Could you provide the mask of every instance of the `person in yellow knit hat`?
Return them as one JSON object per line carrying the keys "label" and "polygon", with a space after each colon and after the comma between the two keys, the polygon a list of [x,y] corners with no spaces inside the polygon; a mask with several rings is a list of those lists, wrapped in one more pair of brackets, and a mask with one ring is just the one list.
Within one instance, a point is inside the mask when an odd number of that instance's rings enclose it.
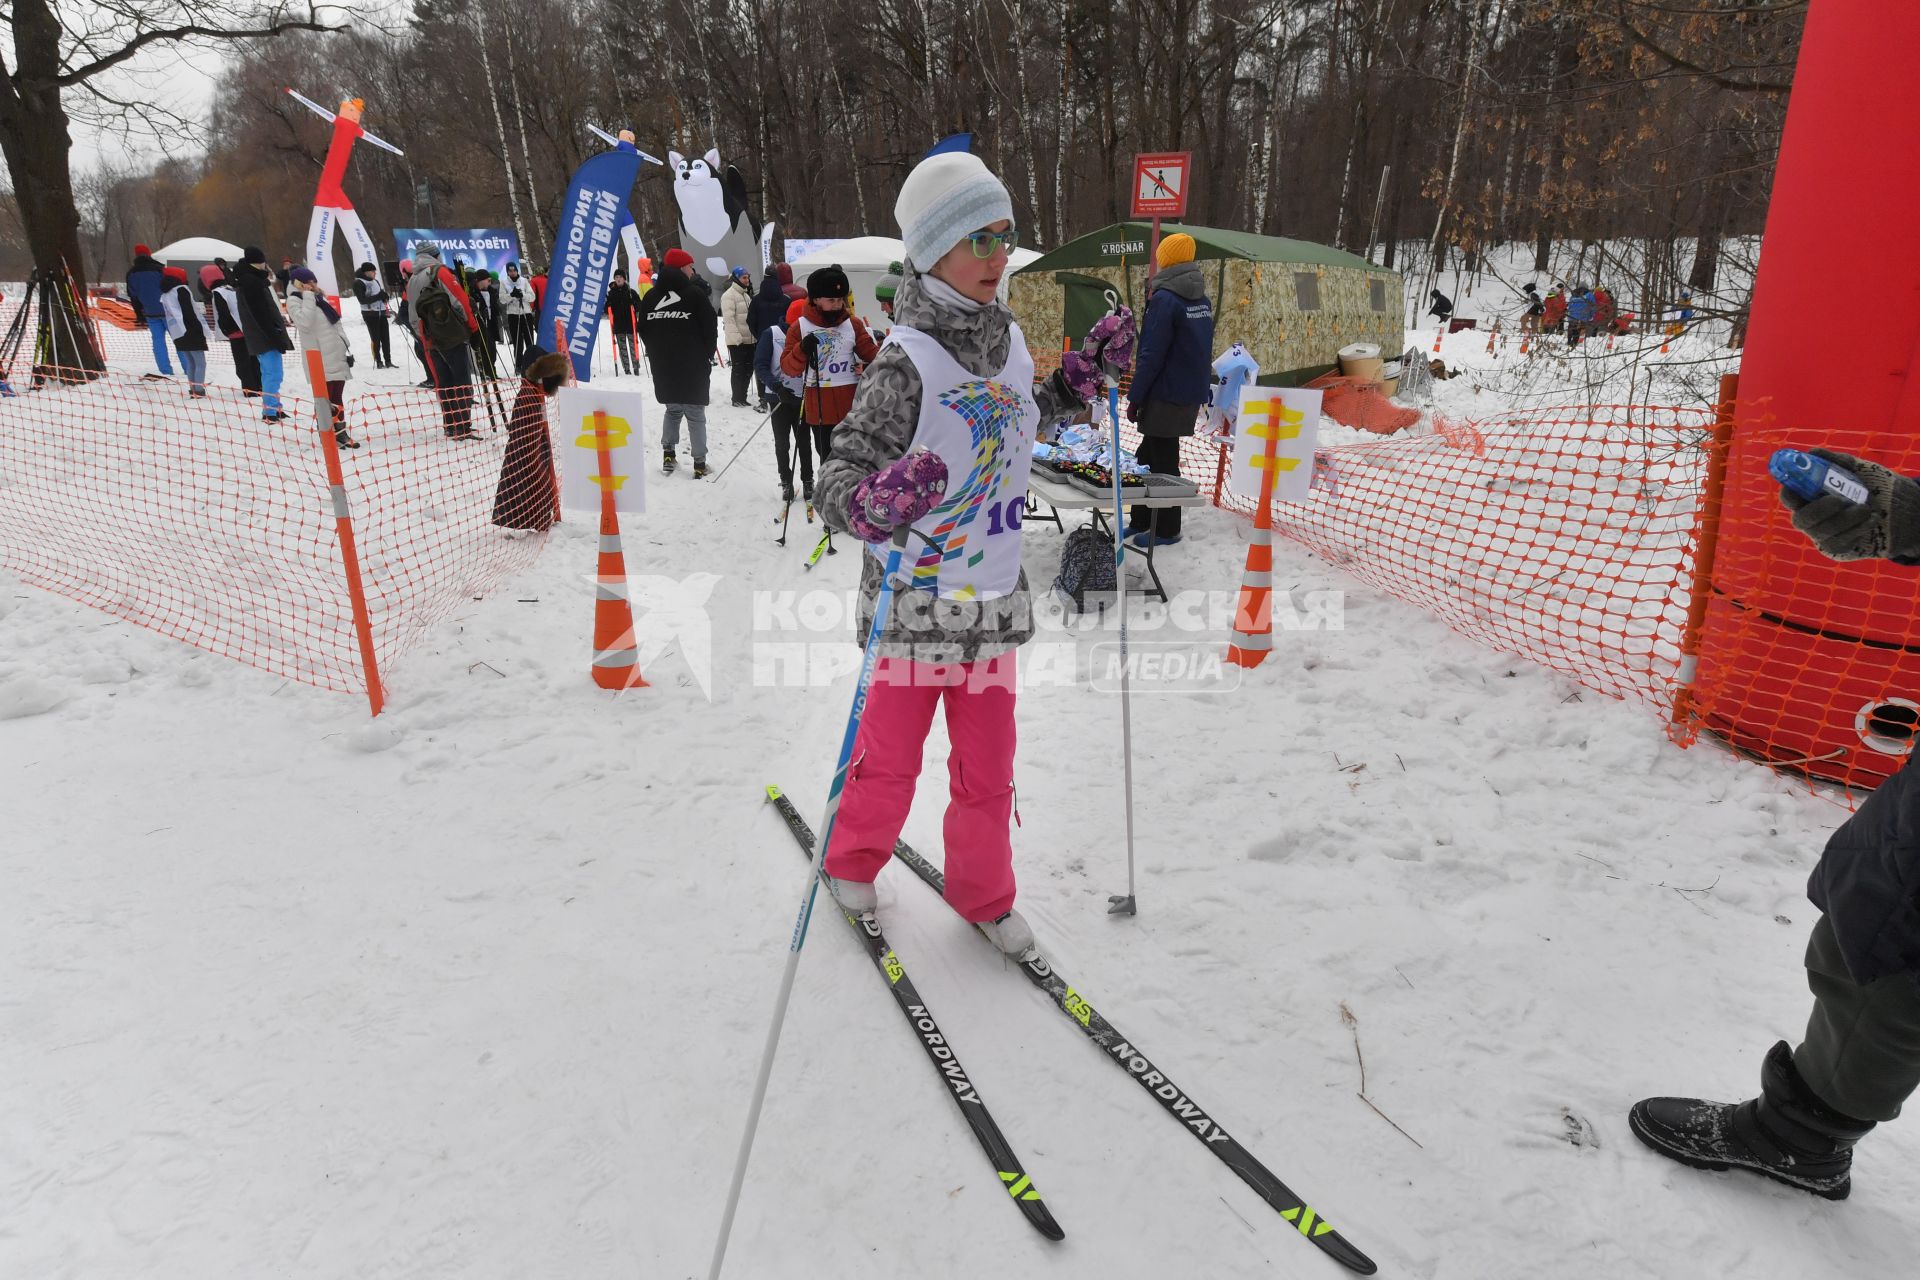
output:
{"label": "person in yellow knit hat", "polygon": [[[1127,416],[1142,432],[1135,458],[1157,474],[1180,475],[1180,438],[1192,434],[1201,409],[1209,400],[1212,382],[1213,309],[1205,290],[1194,237],[1177,232],[1160,240],[1156,255],[1157,271],[1150,284],[1128,399]],[[1134,507],[1129,516],[1128,538],[1137,546],[1168,545],[1181,540],[1180,508]]]}

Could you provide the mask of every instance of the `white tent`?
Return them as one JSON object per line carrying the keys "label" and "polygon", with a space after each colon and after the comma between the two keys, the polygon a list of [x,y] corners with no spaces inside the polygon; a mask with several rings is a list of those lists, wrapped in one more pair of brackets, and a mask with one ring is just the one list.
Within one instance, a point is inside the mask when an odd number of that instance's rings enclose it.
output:
{"label": "white tent", "polygon": [[224,258],[237,265],[245,251],[240,247],[214,237],[199,236],[178,240],[155,251],[152,256],[163,264],[186,263],[211,263],[217,258]]}
{"label": "white tent", "polygon": [[[863,317],[881,315],[873,288],[886,273],[890,264],[905,257],[904,242],[894,237],[864,236],[834,241],[827,247],[791,262],[795,282],[804,286],[808,272],[836,263],[846,271],[853,290],[856,313]],[[1008,279],[1016,272],[1042,255],[1035,250],[1023,247],[1011,251],[1007,273],[1001,281],[1001,298],[1005,299]]]}

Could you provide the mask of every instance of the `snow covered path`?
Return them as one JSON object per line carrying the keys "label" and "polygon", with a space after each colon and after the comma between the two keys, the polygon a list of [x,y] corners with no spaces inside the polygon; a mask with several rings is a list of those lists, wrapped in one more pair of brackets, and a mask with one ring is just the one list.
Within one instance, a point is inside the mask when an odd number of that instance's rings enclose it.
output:
{"label": "snow covered path", "polygon": [[[772,546],[773,458],[764,434],[719,486],[649,476],[652,511],[628,533],[629,572],[711,581],[712,699],[703,696],[684,642],[646,663],[653,688],[614,698],[587,682],[592,531],[571,521],[534,571],[440,630],[392,671],[387,715],[200,654],[8,580],[0,581],[0,776],[7,779],[0,887],[0,1276],[668,1277],[703,1276],[804,869],[760,790],[778,781],[816,822],[850,687],[756,684],[748,643],[793,639],[755,628],[753,592],[853,585],[853,547],[805,572],[806,536]],[[1475,646],[1283,541],[1275,550],[1277,586],[1346,590],[1344,628],[1289,631],[1239,692],[1135,695],[1141,916],[1109,919],[1105,895],[1123,889],[1115,699],[1048,679],[1022,693],[1019,852],[1024,906],[1058,970],[1273,1169],[1395,1277],[1897,1276],[1920,1250],[1920,1131],[1895,1123],[1862,1144],[1848,1203],[1663,1163],[1630,1139],[1624,1110],[1649,1092],[1747,1097],[1768,1044],[1801,1031],[1807,871],[1843,809],[1713,747],[1671,748],[1654,716]],[[1022,1225],[862,953],[827,913],[815,917],[729,1261],[729,1276],[1333,1277],[1340,1273],[1144,1097],[901,867],[880,881],[888,935],[1068,1235],[1052,1246]],[[1162,562],[1175,586],[1232,591],[1246,526],[1209,510]],[[907,839],[938,860],[944,741],[937,728]],[[711,458],[723,464],[757,416],[716,406]],[[1052,580],[1060,538],[1035,524],[1025,554],[1036,584]],[[850,668],[854,653],[838,620],[816,640]]]}

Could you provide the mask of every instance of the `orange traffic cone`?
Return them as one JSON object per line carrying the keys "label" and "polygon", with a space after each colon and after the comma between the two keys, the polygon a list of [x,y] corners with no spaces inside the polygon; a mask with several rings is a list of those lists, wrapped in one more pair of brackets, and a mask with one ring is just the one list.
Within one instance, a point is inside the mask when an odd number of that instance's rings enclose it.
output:
{"label": "orange traffic cone", "polygon": [[1528,355],[1530,351],[1530,334],[1523,332],[1519,350],[1519,354],[1523,355]]}
{"label": "orange traffic cone", "polygon": [[1436,337],[1432,349],[1434,354],[1440,354],[1442,338],[1444,334],[1446,322],[1444,320],[1440,322],[1441,327],[1436,332]]}
{"label": "orange traffic cone", "polygon": [[[1279,438],[1298,436],[1299,422],[1282,425],[1283,403],[1276,398],[1246,403],[1243,413],[1264,414],[1264,421],[1250,421],[1245,429],[1265,442],[1264,452],[1251,461],[1261,472],[1260,498],[1254,514],[1254,529],[1248,549],[1234,624],[1234,633],[1225,661],[1246,668],[1258,667],[1272,651],[1272,530],[1271,507],[1276,476],[1283,464],[1277,452]],[[1298,465],[1298,459],[1285,459],[1287,468]]]}
{"label": "orange traffic cone", "polygon": [[596,411],[591,437],[598,447],[598,469],[594,479],[602,491],[598,566],[596,593],[592,667],[592,678],[600,688],[616,690],[647,686],[638,665],[638,654],[625,571],[615,494],[627,477],[612,475],[610,448],[614,435],[625,436],[627,425]]}

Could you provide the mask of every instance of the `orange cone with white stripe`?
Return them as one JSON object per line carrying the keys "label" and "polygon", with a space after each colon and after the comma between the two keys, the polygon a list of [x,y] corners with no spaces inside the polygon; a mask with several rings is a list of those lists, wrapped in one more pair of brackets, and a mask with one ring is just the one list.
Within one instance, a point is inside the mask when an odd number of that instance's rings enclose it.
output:
{"label": "orange cone with white stripe", "polygon": [[614,429],[604,413],[594,413],[593,437],[599,442],[596,481],[602,492],[592,665],[592,679],[600,688],[616,690],[648,686],[639,668],[637,646],[626,579],[615,492],[626,477],[611,475],[610,431]]}
{"label": "orange cone with white stripe", "polygon": [[[1248,548],[1234,624],[1234,632],[1225,661],[1246,668],[1258,667],[1272,651],[1272,526],[1271,507],[1279,460],[1277,451],[1281,430],[1279,418],[1282,403],[1275,398],[1262,401],[1249,401],[1243,408],[1244,430],[1265,442],[1264,452],[1252,460],[1261,471],[1260,495],[1254,515],[1254,530]],[[1253,414],[1262,414],[1263,420],[1253,420]]]}

